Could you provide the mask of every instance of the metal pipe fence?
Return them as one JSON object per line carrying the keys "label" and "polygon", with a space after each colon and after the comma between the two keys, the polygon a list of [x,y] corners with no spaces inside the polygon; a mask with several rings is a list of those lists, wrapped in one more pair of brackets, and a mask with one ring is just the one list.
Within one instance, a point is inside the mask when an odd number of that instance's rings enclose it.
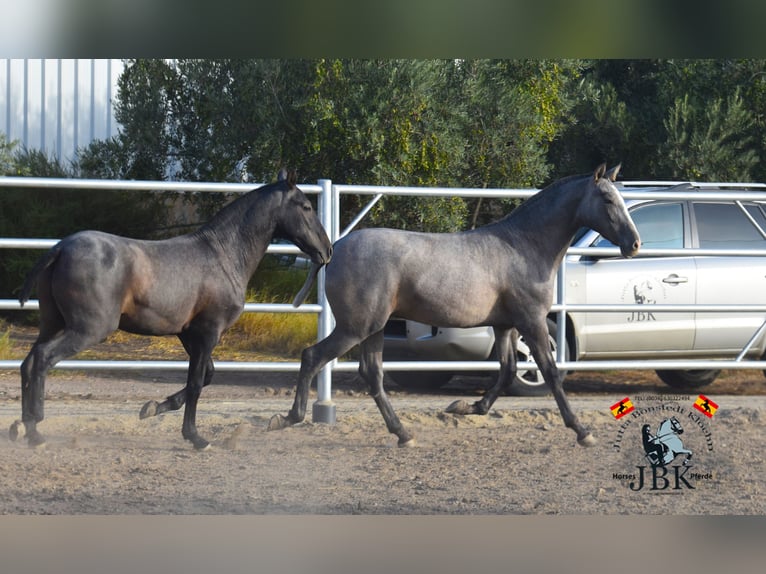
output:
{"label": "metal pipe fence", "polygon": [[[326,178],[313,185],[300,185],[303,192],[318,195],[318,214],[332,242],[350,232],[378,200],[385,195],[460,197],[469,198],[526,198],[536,193],[537,189],[495,189],[396,187],[353,185],[336,185]],[[260,184],[129,181],[11,177],[0,177],[0,194],[4,188],[94,189],[106,191],[124,191],[227,192],[242,193],[257,188]],[[556,365],[565,370],[705,369],[766,369],[766,361],[718,360],[636,360],[632,361],[590,360],[584,362],[566,361],[563,356],[563,345],[559,344],[560,352]],[[631,311],[682,312],[766,312],[765,305],[687,305],[640,304],[601,305],[567,304],[563,264],[559,274],[557,301],[552,307],[561,328],[567,312],[618,312]],[[701,189],[694,191],[624,191],[625,199],[648,199],[679,200],[688,199],[713,200],[766,201],[766,184],[723,184],[693,184]],[[324,270],[318,276],[318,304],[302,304],[297,310],[288,304],[245,303],[244,312],[313,313],[319,314],[317,339],[325,338],[332,330],[333,318],[324,294]],[[187,361],[115,361],[69,360],[58,363],[56,369],[98,370],[187,370]],[[500,368],[497,361],[386,361],[385,370],[429,371],[434,370],[465,371],[492,371]],[[216,361],[217,371],[260,372],[265,371],[297,372],[301,364],[296,361],[274,362]],[[750,251],[712,249],[642,249],[643,256],[766,256],[766,250]],[[332,373],[354,371],[359,367],[356,361],[333,361],[319,374],[317,402],[331,402]],[[340,206],[342,195],[372,196],[371,201],[345,229],[340,228]],[[47,249],[56,243],[58,239],[20,238],[0,238],[0,249]],[[611,256],[620,254],[616,248],[599,248],[577,249],[571,248],[567,255]],[[294,245],[270,245],[268,254],[299,254],[300,250]],[[19,302],[11,299],[0,299],[0,310],[20,310]],[[18,369],[21,361],[0,361],[0,369]],[[536,369],[534,362],[520,362],[518,367],[525,370]],[[30,300],[22,310],[37,310],[37,301]],[[630,182],[630,185],[657,185],[659,182]],[[705,191],[716,186],[728,187],[728,191]],[[565,329],[558,328],[559,336],[563,338]],[[752,191],[742,191],[737,187],[746,187]],[[667,185],[678,182],[660,182]]]}

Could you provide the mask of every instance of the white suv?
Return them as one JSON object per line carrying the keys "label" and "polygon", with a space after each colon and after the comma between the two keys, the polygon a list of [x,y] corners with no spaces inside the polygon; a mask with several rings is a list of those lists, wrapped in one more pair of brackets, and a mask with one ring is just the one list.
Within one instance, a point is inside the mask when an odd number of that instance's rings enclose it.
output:
{"label": "white suv", "polygon": [[[566,258],[566,303],[571,304],[766,304],[766,258],[759,256],[641,256],[630,259],[571,255]],[[567,360],[630,359],[735,358],[766,319],[765,313],[677,312],[647,312],[568,312],[566,319]],[[712,200],[699,198],[676,200],[634,200],[625,202],[642,238],[642,250],[695,248],[710,249],[766,250],[766,203],[755,201]],[[385,328],[384,360],[484,360],[493,358],[494,336],[490,327],[464,329],[443,328],[392,318]],[[446,383],[455,373],[447,371],[390,371],[389,375],[403,387],[437,387]],[[720,370],[674,371],[657,371],[663,382],[678,388],[694,388],[712,383]],[[538,370],[519,372],[511,392],[523,395],[546,393],[547,389]],[[592,230],[583,229],[573,240],[574,247],[604,247],[612,245]],[[695,185],[686,183],[673,186],[634,187],[617,184],[622,191],[694,191]],[[749,356],[762,357],[766,348],[766,338],[762,337],[750,349]],[[556,345],[556,324],[553,312],[548,320],[552,347]],[[531,360],[522,339],[519,345],[519,360]],[[735,191],[746,191],[748,187],[738,186]],[[706,185],[705,191],[720,191]]]}

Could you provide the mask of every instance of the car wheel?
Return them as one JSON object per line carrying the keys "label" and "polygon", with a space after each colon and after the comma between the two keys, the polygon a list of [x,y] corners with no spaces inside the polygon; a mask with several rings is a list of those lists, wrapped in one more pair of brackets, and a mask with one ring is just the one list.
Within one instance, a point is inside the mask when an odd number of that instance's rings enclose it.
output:
{"label": "car wheel", "polygon": [[694,390],[711,384],[721,372],[720,370],[657,370],[656,373],[662,381],[673,388]]}
{"label": "car wheel", "polygon": [[[540,369],[525,371],[518,370],[516,378],[510,388],[509,394],[513,396],[539,396],[547,394],[550,390],[542,375]],[[517,343],[517,358],[518,362],[532,360],[531,353],[529,348],[522,336]],[[548,320],[549,340],[551,349],[555,357],[557,351],[557,323],[549,318]],[[568,362],[570,357],[568,344],[565,349],[565,357]],[[566,372],[562,372],[562,379],[566,376]]]}
{"label": "car wheel", "polygon": [[413,390],[435,390],[448,383],[453,378],[453,373],[446,371],[387,371],[386,374],[396,383],[404,389]]}

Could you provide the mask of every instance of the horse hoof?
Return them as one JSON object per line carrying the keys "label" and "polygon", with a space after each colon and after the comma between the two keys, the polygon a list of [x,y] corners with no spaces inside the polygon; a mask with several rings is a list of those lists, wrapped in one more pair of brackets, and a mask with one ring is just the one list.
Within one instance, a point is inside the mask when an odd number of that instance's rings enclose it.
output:
{"label": "horse hoof", "polygon": [[462,415],[471,414],[471,404],[463,400],[456,400],[448,406],[445,410],[445,412],[449,413]]}
{"label": "horse hoof", "polygon": [[151,400],[144,404],[139,414],[139,419],[144,419],[155,416],[157,415],[159,404],[157,401]]}
{"label": "horse hoof", "polygon": [[9,429],[9,437],[10,441],[15,442],[18,438],[20,434],[19,428],[23,422],[17,419],[14,423],[12,423]]}
{"label": "horse hoof", "polygon": [[585,447],[591,447],[596,445],[597,443],[596,439],[589,432],[583,437],[578,439],[578,445]]}
{"label": "horse hoof", "polygon": [[196,434],[192,435],[191,434],[187,435],[184,435],[184,439],[192,443],[193,447],[196,451],[202,451],[210,449],[210,443],[206,440],[200,436]]}
{"label": "horse hoof", "polygon": [[268,431],[279,430],[289,427],[291,424],[288,418],[283,416],[279,414],[276,414],[271,417],[267,429]]}
{"label": "horse hoof", "polygon": [[29,448],[38,449],[44,449],[46,444],[44,437],[38,433],[34,433],[29,435],[28,435],[27,439]]}
{"label": "horse hoof", "polygon": [[402,440],[400,439],[398,443],[398,447],[401,448],[413,448],[417,446],[417,441],[413,438],[408,438],[410,439]]}

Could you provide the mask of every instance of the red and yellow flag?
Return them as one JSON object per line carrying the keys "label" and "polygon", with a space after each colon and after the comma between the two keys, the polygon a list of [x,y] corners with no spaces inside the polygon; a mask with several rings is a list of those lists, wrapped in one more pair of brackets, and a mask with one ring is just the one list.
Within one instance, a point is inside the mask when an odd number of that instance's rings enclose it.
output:
{"label": "red and yellow flag", "polygon": [[701,412],[708,417],[712,418],[718,408],[718,405],[707,397],[703,395],[699,395],[699,396],[693,405],[694,408]]}
{"label": "red and yellow flag", "polygon": [[625,398],[611,406],[610,409],[615,418],[618,419],[628,414],[634,410],[634,406],[629,398],[625,396]]}

